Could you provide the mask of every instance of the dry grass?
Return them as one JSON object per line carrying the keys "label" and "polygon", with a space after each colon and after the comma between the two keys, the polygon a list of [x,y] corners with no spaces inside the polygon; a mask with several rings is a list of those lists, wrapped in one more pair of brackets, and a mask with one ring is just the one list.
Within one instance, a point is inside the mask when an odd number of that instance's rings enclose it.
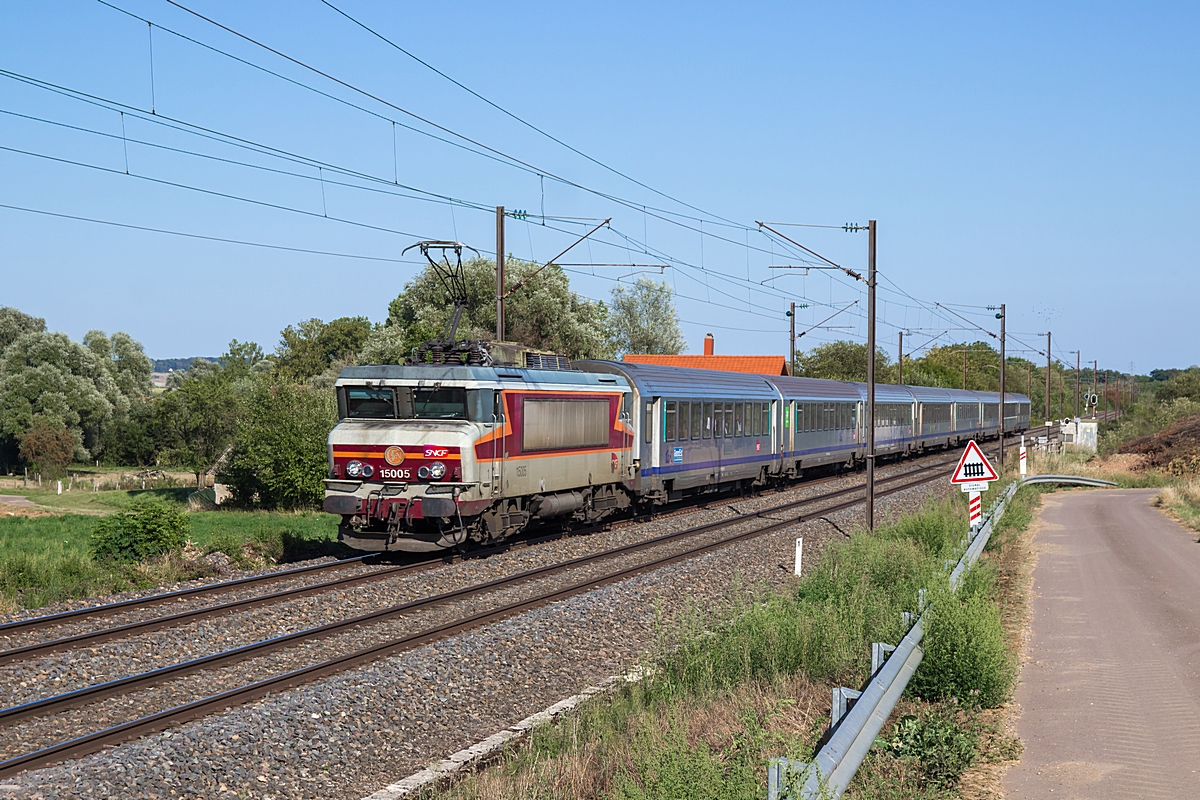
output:
{"label": "dry grass", "polygon": [[1154,503],[1170,517],[1190,529],[1200,531],[1200,480],[1193,480],[1187,483],[1164,487],[1155,498]]}

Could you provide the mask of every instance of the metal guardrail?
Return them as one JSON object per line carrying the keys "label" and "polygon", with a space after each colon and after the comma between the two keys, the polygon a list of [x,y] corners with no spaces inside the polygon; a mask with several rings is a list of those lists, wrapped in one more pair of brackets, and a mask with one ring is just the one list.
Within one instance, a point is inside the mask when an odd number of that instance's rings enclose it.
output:
{"label": "metal guardrail", "polygon": [[[788,800],[792,798],[811,800],[841,797],[875,740],[924,655],[919,643],[924,635],[925,596],[923,591],[919,602],[920,608],[909,631],[895,648],[879,643],[872,645],[872,678],[861,692],[842,687],[833,689],[832,734],[811,763],[782,758],[771,758],[768,768],[768,800]],[[1115,486],[1111,482],[1079,476],[1028,476],[1011,484],[986,511],[982,525],[968,536],[966,549],[949,577],[950,588],[957,589],[967,569],[976,561],[1016,490],[1025,483],[1074,483],[1091,486]]]}
{"label": "metal guardrail", "polygon": [[1091,477],[1051,474],[1031,475],[1022,479],[1022,484],[1031,484],[1054,483],[1110,488],[1119,486],[1114,482]]}

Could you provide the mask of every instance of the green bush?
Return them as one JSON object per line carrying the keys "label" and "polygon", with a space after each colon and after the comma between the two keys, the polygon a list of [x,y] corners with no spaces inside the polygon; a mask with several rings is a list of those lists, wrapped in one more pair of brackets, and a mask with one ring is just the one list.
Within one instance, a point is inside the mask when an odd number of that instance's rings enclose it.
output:
{"label": "green bush", "polygon": [[897,758],[914,758],[919,760],[925,780],[941,788],[951,788],[955,786],[963,772],[972,766],[978,755],[978,736],[973,729],[965,728],[951,715],[925,714],[920,716],[906,715],[896,722],[892,738],[881,743]]}
{"label": "green bush", "polygon": [[257,386],[249,397],[244,418],[240,421],[221,479],[230,486],[237,502],[248,505],[256,504],[263,508],[305,509],[319,506],[324,494],[324,480],[328,471],[327,438],[336,421],[336,405],[332,393],[314,391],[305,387],[283,384]]}
{"label": "green bush", "polygon": [[1009,697],[1016,671],[1006,644],[999,608],[986,592],[975,591],[957,595],[946,592],[936,594],[926,616],[925,656],[908,688],[917,696],[932,700],[955,700],[968,707],[997,707]]}
{"label": "green bush", "polygon": [[116,513],[100,520],[93,531],[90,542],[91,554],[97,558],[108,558],[122,562],[139,562],[150,557],[180,550],[186,541],[190,526],[189,520],[185,512],[179,508],[151,501],[138,501],[130,511]]}

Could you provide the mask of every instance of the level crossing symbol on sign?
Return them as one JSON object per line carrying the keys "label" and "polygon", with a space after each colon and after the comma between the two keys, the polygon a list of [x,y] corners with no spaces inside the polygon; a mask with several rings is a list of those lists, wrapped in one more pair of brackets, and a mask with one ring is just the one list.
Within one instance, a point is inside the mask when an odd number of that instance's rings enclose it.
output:
{"label": "level crossing symbol on sign", "polygon": [[986,491],[990,482],[998,480],[999,476],[973,439],[968,444],[951,478],[951,483],[959,485],[964,492],[975,492]]}

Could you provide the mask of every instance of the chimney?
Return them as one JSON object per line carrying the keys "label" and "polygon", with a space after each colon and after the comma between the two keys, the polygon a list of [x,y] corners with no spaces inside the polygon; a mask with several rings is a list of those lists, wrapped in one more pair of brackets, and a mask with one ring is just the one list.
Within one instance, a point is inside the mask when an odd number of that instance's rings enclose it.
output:
{"label": "chimney", "polygon": [[706,333],[704,340],[704,346],[703,355],[710,356],[714,354],[714,337],[712,333]]}

